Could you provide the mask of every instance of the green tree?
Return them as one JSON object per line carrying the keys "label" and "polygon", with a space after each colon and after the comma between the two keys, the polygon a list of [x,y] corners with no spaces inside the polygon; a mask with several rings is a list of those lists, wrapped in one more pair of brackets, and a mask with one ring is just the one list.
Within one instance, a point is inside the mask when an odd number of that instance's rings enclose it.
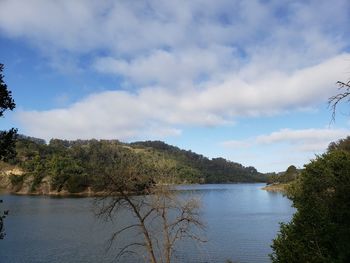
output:
{"label": "green tree", "polygon": [[[15,153],[15,138],[17,130],[12,128],[8,131],[0,131],[0,160],[7,160],[10,158],[14,157]],[[7,90],[7,86],[3,79],[5,77],[2,73],[3,69],[4,69],[4,65],[0,63],[0,116],[1,118],[6,110],[12,110],[16,107],[13,98],[12,100],[11,91]],[[9,211],[4,211],[0,210],[0,239],[4,239],[4,226],[3,221]]]}
{"label": "green tree", "polygon": [[334,150],[319,156],[309,164],[305,166],[305,169],[293,184],[288,194],[293,201],[293,205],[297,210],[290,223],[281,225],[280,232],[277,237],[273,242],[273,253],[271,256],[273,262],[349,262],[350,256],[350,153],[338,150]]}
{"label": "green tree", "polygon": [[337,142],[333,142],[329,144],[328,149],[328,151],[340,150],[344,150],[345,151],[350,152],[350,136],[347,136],[346,138],[338,140]]}
{"label": "green tree", "polygon": [[[8,131],[0,131],[0,160],[7,160],[15,155],[15,138],[17,130],[12,128]],[[7,89],[7,86],[3,79],[5,77],[2,73],[3,69],[4,69],[4,65],[0,63],[0,117],[3,117],[4,112],[7,110],[12,110],[15,108],[15,104],[11,93],[12,92]]]}
{"label": "green tree", "polygon": [[69,192],[74,193],[82,191],[86,188],[87,184],[86,179],[83,168],[73,159],[68,156],[64,157],[60,156],[54,156],[51,161],[49,167],[51,175],[51,184],[52,188],[57,190],[59,192],[65,187]]}

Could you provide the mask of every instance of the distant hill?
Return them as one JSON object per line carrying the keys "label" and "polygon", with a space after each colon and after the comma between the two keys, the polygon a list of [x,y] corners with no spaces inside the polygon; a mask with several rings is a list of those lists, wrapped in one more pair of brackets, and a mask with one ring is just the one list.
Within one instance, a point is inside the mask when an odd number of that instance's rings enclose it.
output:
{"label": "distant hill", "polygon": [[252,166],[246,167],[238,163],[232,162],[222,158],[216,158],[210,159],[194,152],[183,150],[177,147],[169,145],[161,141],[146,141],[144,142],[136,142],[131,144],[132,147],[151,149],[155,152],[159,152],[166,155],[168,158],[173,159],[185,166],[191,167],[197,171],[202,179],[204,179],[203,183],[217,183],[240,182],[256,182],[265,181],[265,177]]}
{"label": "distant hill", "polygon": [[137,176],[143,176],[152,174],[157,183],[179,184],[184,183],[222,183],[245,182],[261,182],[266,181],[266,176],[260,173],[253,167],[245,167],[240,164],[220,158],[210,159],[194,152],[183,150],[177,147],[169,145],[161,141],[149,141],[130,143],[123,143],[117,140],[76,140],[72,141],[53,139],[47,144],[41,139],[20,135],[16,144],[17,157],[9,162],[13,167],[22,172],[14,174],[7,172],[10,184],[6,186],[14,192],[43,194],[58,193],[74,193],[103,191],[103,184],[102,179],[105,175],[119,173],[121,177],[124,172],[131,172]]}

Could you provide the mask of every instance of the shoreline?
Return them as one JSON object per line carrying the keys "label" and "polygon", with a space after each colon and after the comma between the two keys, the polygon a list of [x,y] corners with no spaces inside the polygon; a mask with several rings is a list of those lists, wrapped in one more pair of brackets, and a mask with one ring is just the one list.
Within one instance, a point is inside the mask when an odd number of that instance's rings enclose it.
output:
{"label": "shoreline", "polygon": [[29,192],[19,191],[17,192],[2,188],[0,191],[0,196],[5,194],[9,195],[24,196],[38,196],[59,197],[99,197],[106,196],[108,195],[104,192],[94,192],[90,190],[92,189],[88,189],[82,192],[76,193],[71,193],[67,191],[63,191],[59,192],[55,191],[49,192]]}
{"label": "shoreline", "polygon": [[[56,197],[60,198],[81,197],[81,198],[88,197],[102,197],[110,195],[103,191],[95,192],[90,189],[86,189],[85,191],[76,193],[71,193],[65,190],[59,192],[55,191],[44,192],[42,191],[34,192],[30,192],[20,191],[16,192],[5,188],[1,188],[0,191],[0,196],[6,194],[10,195],[25,196],[39,196]],[[234,182],[230,183],[226,182],[224,183],[208,183],[208,185],[215,184],[223,184],[221,185],[230,184],[260,184],[263,182]],[[197,183],[191,184],[181,183],[183,184],[164,184],[167,185],[175,186],[198,185],[202,185],[201,183]],[[266,186],[260,189],[263,189],[261,190],[273,191],[275,190],[265,189],[266,188],[270,186]]]}
{"label": "shoreline", "polygon": [[286,193],[287,189],[287,188],[289,184],[283,183],[275,183],[277,184],[273,184],[267,185],[260,189],[271,192],[277,192]]}

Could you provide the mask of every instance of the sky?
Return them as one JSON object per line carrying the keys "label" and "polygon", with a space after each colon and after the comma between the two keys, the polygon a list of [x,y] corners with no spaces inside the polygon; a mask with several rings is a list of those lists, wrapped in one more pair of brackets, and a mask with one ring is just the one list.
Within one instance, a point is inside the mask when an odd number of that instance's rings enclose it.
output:
{"label": "sky", "polygon": [[161,140],[173,145],[202,154],[210,158],[220,157],[249,166],[253,166],[262,172],[282,171],[292,164],[300,168],[326,150],[329,143],[350,135],[349,107],[346,103],[339,106],[335,121],[331,122],[331,112],[327,105],[328,98],[338,92],[336,81],[348,81],[350,76],[350,0],[215,0],[170,1],[166,0],[122,1],[108,0],[0,0],[0,63],[4,64],[5,81],[11,91],[17,106],[13,112],[7,112],[0,122],[0,129],[18,128],[19,133],[48,140],[52,138],[69,139],[118,139],[124,142],[143,140]]}

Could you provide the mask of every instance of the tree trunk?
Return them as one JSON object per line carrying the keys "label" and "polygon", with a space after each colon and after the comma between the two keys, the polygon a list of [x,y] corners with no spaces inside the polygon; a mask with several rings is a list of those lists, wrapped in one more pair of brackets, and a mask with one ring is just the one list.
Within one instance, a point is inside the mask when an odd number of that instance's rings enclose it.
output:
{"label": "tree trunk", "polygon": [[166,263],[170,263],[171,261],[171,247],[169,235],[169,231],[168,227],[166,211],[165,204],[165,199],[164,201],[162,211],[163,230],[163,236],[165,244],[164,243],[165,257]]}
{"label": "tree trunk", "polygon": [[123,195],[125,199],[128,202],[136,216],[140,222],[140,223],[144,237],[145,237],[147,250],[150,257],[150,262],[153,263],[157,263],[157,261],[155,255],[151,238],[142,218],[142,217],[137,209],[134,204],[126,194]]}

